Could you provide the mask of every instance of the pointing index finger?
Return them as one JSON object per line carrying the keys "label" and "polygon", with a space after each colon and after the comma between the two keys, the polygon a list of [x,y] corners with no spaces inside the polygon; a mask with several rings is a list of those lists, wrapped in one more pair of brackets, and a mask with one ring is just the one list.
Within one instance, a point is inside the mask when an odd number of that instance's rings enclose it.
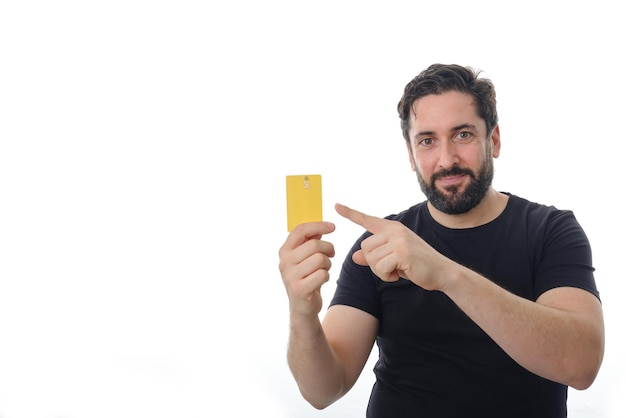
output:
{"label": "pointing index finger", "polygon": [[361,226],[367,230],[372,233],[377,233],[383,226],[386,220],[373,216],[369,215],[348,207],[344,205],[338,203],[334,206],[337,213],[342,216]]}

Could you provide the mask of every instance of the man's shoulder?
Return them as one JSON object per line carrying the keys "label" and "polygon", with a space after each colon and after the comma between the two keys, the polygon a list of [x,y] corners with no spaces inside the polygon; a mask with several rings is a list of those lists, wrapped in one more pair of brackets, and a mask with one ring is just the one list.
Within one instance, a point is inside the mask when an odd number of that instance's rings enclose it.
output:
{"label": "man's shoulder", "polygon": [[572,212],[570,210],[560,209],[555,206],[530,200],[511,193],[505,192],[501,192],[509,195],[509,205],[513,210],[518,211],[526,211],[537,214],[541,213],[546,214],[556,214],[561,213]]}
{"label": "man's shoulder", "polygon": [[572,210],[559,208],[553,205],[541,203],[508,193],[509,198],[508,216],[516,222],[523,220],[527,226],[543,227],[544,228],[556,225],[565,225],[575,223],[576,219]]}

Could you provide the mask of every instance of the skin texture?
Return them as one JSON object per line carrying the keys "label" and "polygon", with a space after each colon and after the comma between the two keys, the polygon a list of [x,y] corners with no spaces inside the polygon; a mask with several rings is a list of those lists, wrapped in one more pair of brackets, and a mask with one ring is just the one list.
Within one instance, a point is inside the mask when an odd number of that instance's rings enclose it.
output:
{"label": "skin texture", "polygon": [[[599,300],[587,291],[567,287],[557,288],[546,292],[533,302],[509,293],[489,280],[441,255],[401,223],[368,215],[337,203],[336,212],[372,233],[353,256],[354,263],[369,266],[382,281],[395,281],[402,277],[425,289],[444,293],[452,300],[506,352],[523,367],[540,376],[579,389],[589,388],[598,373],[604,354],[604,330],[602,309]],[[377,319],[358,309],[340,305],[329,308],[322,323],[318,317],[323,303],[320,294],[320,287],[329,280],[329,272],[335,252],[332,243],[322,239],[335,230],[335,225],[327,222],[300,224],[290,233],[279,252],[279,268],[290,302],[290,329],[288,362],[302,394],[315,408],[324,408],[346,394],[357,380],[373,347],[378,329]],[[500,132],[497,126],[489,133],[475,109],[471,95],[452,91],[441,94],[425,96],[414,103],[407,151],[411,169],[416,172],[422,188],[430,184],[450,202],[460,199],[474,177],[500,153]],[[436,221],[450,228],[468,228],[491,222],[505,209],[508,197],[489,186],[480,202],[466,213],[450,214],[429,202],[427,207]],[[438,176],[443,173],[455,172],[453,167],[461,168],[462,174]]]}

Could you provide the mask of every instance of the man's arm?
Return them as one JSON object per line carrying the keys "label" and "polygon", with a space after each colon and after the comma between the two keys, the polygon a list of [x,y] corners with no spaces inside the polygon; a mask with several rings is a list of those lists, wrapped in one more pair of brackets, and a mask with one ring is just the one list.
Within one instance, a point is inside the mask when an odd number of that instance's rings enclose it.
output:
{"label": "man's arm", "polygon": [[319,320],[319,313],[322,306],[320,287],[329,280],[330,258],[334,256],[334,247],[328,242],[321,240],[322,236],[334,230],[334,225],[322,222],[302,224],[294,228],[279,251],[280,264],[279,268],[289,298],[290,318],[290,331],[288,353],[288,363],[296,381],[304,398],[316,408],[322,409],[339,399],[353,386],[369,356],[377,333],[378,321],[372,316],[357,309],[345,306],[333,306],[326,312],[323,327]]}
{"label": "man's arm", "polygon": [[375,340],[378,324],[377,319],[365,312],[349,306],[336,305],[329,308],[324,319],[323,327],[316,319],[296,318],[292,315],[288,354],[290,368],[304,398],[316,408],[322,409],[344,396],[352,388],[359,376],[370,354]]}
{"label": "man's arm", "polygon": [[557,288],[547,291],[535,302],[516,296],[483,277],[463,267],[457,265],[450,268],[450,280],[442,290],[446,294],[511,357],[524,368],[540,376],[581,390],[589,387],[596,377],[603,359],[604,347],[604,330],[602,309],[599,301],[593,294],[581,289],[566,287]]}
{"label": "man's arm", "polygon": [[535,302],[520,297],[509,292],[477,273],[443,256],[401,223],[367,215],[338,204],[337,210],[343,216],[362,226],[373,234],[361,243],[361,250],[354,253],[353,259],[357,264],[368,265],[378,277],[385,281],[395,281],[402,277],[427,290],[441,291],[449,297],[510,356],[524,368],[542,377],[579,389],[585,389],[595,380],[602,361],[604,350],[604,328],[601,304],[594,295],[584,290],[567,287],[558,288],[547,291]]}

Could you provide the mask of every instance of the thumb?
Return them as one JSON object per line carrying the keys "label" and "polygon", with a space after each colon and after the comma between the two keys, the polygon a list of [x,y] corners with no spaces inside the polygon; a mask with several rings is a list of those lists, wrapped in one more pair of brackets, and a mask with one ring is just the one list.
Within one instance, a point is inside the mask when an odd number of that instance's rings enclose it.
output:
{"label": "thumb", "polygon": [[367,266],[369,265],[366,260],[362,250],[358,250],[352,254],[352,259],[356,264],[363,266]]}

